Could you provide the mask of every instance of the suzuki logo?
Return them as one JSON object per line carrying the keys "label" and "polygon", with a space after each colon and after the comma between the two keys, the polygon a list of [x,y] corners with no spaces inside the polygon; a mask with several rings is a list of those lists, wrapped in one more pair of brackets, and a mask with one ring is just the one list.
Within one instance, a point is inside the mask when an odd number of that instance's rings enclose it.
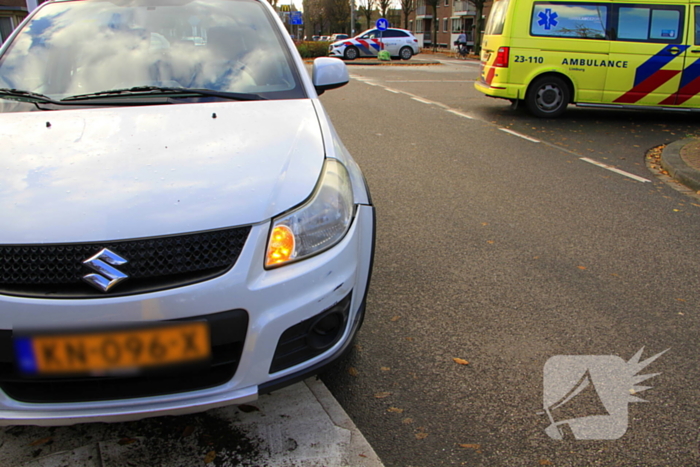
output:
{"label": "suzuki logo", "polygon": [[83,264],[96,272],[84,276],[83,280],[103,292],[107,292],[118,283],[128,278],[128,276],[113,266],[120,266],[127,263],[128,261],[108,249],[105,248],[87,260],[83,261]]}

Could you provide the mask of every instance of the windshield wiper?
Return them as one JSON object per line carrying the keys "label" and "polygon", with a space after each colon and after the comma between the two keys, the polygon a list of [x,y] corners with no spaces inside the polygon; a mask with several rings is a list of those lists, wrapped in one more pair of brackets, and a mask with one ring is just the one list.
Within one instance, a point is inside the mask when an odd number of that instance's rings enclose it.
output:
{"label": "windshield wiper", "polygon": [[76,95],[64,98],[59,102],[66,102],[118,96],[143,96],[154,95],[159,96],[166,95],[179,94],[183,97],[217,97],[227,99],[244,101],[251,100],[263,100],[267,99],[255,93],[245,93],[214,91],[215,90],[178,87],[142,86],[128,88],[102,91],[86,94]]}
{"label": "windshield wiper", "polygon": [[60,104],[60,102],[42,94],[22,90],[6,88],[0,88],[0,98],[7,98],[20,101],[32,103],[43,103]]}

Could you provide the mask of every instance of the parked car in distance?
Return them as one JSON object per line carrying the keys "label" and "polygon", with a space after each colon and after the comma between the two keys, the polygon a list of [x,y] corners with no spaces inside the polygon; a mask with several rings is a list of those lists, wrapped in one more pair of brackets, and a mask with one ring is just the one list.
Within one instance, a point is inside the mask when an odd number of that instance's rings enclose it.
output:
{"label": "parked car in distance", "polygon": [[331,41],[336,41],[349,38],[349,35],[347,34],[332,34],[330,38]]}
{"label": "parked car in distance", "polygon": [[347,352],[363,320],[374,247],[374,208],[361,171],[339,138],[317,95],[349,82],[347,67],[339,58],[317,57],[309,74],[274,9],[264,0],[189,0],[185,2],[88,0],[54,0],[39,5],[0,48],[0,127],[4,136],[0,164],[0,425],[67,425],[85,422],[108,422],[196,412],[230,404],[242,404],[319,372]]}
{"label": "parked car in distance", "polygon": [[376,29],[371,29],[364,32],[354,38],[345,39],[334,42],[329,45],[329,56],[352,60],[361,57],[376,57],[381,50],[387,50],[392,57],[408,60],[414,55],[418,54],[420,50],[418,45],[418,41],[410,31],[401,29],[390,28],[383,31]]}

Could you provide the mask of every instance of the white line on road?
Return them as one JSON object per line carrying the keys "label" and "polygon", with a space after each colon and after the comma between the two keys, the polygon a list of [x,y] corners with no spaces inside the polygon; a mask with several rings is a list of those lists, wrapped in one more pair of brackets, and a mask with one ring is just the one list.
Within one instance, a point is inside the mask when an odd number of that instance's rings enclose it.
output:
{"label": "white line on road", "polygon": [[391,83],[472,83],[476,81],[472,79],[470,80],[387,80],[384,82]]}
{"label": "white line on road", "polygon": [[584,157],[580,157],[580,160],[590,163],[597,166],[611,171],[619,174],[633,179],[640,182],[650,182],[650,180],[643,178],[625,171],[616,168],[600,162]]}
{"label": "white line on road", "polygon": [[540,143],[540,141],[522,134],[506,128],[500,128],[498,129],[502,131],[513,135],[532,142],[536,143]]}
{"label": "white line on road", "polygon": [[451,113],[455,115],[469,119],[473,119],[475,118],[467,114],[454,110],[447,110],[448,113]]}
{"label": "white line on road", "polygon": [[385,90],[392,93],[398,94],[402,94],[402,92],[400,91],[395,90],[390,88],[386,88],[385,86]]}
{"label": "white line on road", "polygon": [[414,100],[418,102],[419,102],[430,105],[434,104],[434,102],[429,101],[416,97],[410,97]]}

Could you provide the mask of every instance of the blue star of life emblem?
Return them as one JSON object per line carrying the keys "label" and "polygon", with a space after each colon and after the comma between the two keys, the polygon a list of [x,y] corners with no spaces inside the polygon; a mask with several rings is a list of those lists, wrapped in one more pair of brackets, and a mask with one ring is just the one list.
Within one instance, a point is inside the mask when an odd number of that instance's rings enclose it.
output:
{"label": "blue star of life emblem", "polygon": [[552,10],[548,8],[544,12],[540,12],[538,15],[540,19],[537,25],[544,26],[545,30],[550,30],[552,26],[557,26],[558,22],[556,19],[559,15],[555,12],[552,12]]}

